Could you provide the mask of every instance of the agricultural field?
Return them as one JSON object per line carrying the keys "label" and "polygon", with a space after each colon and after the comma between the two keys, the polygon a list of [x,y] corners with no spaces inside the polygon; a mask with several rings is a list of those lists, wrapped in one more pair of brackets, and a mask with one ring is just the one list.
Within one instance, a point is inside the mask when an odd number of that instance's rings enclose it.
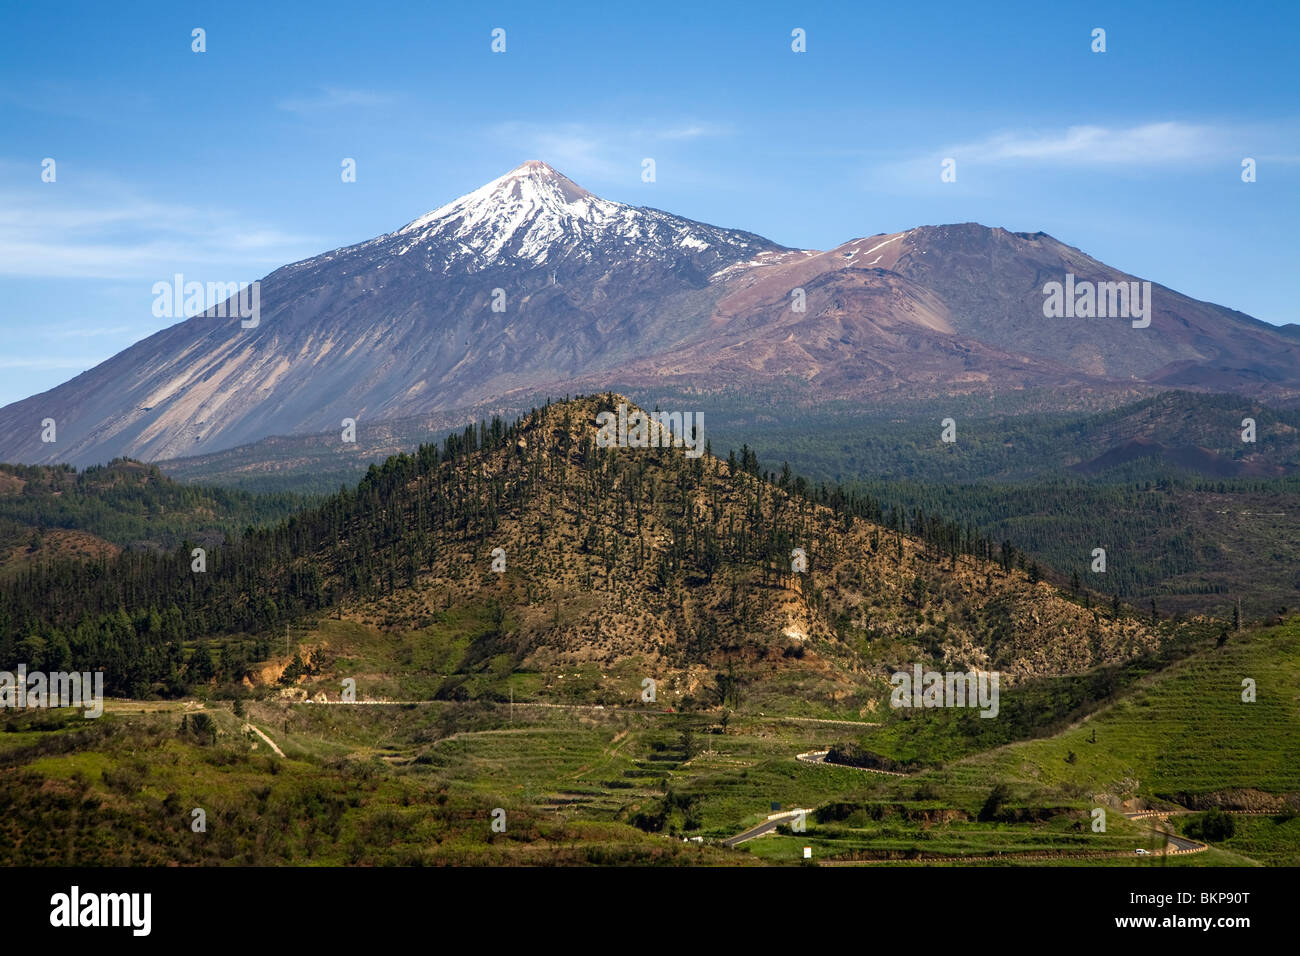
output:
{"label": "agricultural field", "polygon": [[[760,713],[752,702],[734,710],[678,711],[657,704],[570,704],[543,698],[532,674],[503,675],[517,700],[434,700],[389,704],[305,703],[275,698],[156,702],[112,700],[97,722],[68,711],[5,714],[0,739],[0,829],[18,862],[134,864],[400,864],[606,862],[726,865],[771,864],[822,864],[905,865],[1294,865],[1299,862],[1300,714],[1294,689],[1300,669],[1300,619],[1283,626],[1235,635],[1139,678],[1116,700],[1051,736],[1022,740],[896,776],[795,759],[846,738],[885,754],[898,742],[888,723]],[[1236,834],[1200,852],[1163,857],[1164,832],[1179,833],[1194,810],[1235,810]],[[729,848],[724,841],[765,820],[774,809],[809,811],[799,832],[788,817],[771,833]],[[393,650],[352,630],[354,662],[379,664]],[[1166,820],[1132,819],[1125,815],[1152,808],[1183,812]],[[1257,701],[1241,701],[1242,678],[1256,680]],[[206,832],[192,830],[194,809],[204,810]],[[1106,811],[1105,832],[1092,829],[1096,807]],[[493,830],[494,811],[503,811],[504,833]],[[450,651],[436,642],[417,654]]]}

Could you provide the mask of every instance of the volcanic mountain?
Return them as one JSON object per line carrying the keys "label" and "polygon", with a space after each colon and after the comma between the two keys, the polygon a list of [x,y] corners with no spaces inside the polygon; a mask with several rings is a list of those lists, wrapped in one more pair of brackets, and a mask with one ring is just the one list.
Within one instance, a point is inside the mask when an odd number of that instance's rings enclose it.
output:
{"label": "volcanic mountain", "polygon": [[[369,423],[480,406],[525,407],[532,396],[611,387],[739,388],[757,395],[778,388],[814,401],[824,397],[874,398],[1038,387],[1128,390],[1147,385],[1231,390],[1284,399],[1300,394],[1300,340],[1243,314],[1194,300],[1154,284],[1151,327],[1134,330],[1127,318],[1055,319],[1043,317],[1043,284],[1071,275],[1095,282],[1133,279],[1050,237],[968,224],[922,228],[851,241],[827,252],[788,249],[761,237],[598,198],[542,162],[532,161],[385,236],[283,267],[261,280],[259,323],[251,329],[213,309],[157,333],[59,387],[0,409],[0,461],[93,464],[124,454],[147,461],[216,452],[270,436],[338,431],[344,418]],[[40,441],[45,418],[57,422],[57,442]]]}

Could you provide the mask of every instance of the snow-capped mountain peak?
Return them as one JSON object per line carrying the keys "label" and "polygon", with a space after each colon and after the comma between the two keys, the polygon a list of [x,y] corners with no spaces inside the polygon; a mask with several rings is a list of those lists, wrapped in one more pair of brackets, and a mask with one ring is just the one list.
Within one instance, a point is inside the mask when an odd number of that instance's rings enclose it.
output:
{"label": "snow-capped mountain peak", "polygon": [[396,234],[412,240],[400,253],[433,240],[453,240],[480,262],[492,262],[508,252],[512,258],[538,262],[545,261],[553,243],[571,244],[594,234],[613,220],[626,217],[634,208],[598,198],[543,162],[531,160],[475,190],[413,221]]}
{"label": "snow-capped mountain peak", "polygon": [[596,253],[618,247],[632,258],[701,252],[719,244],[745,247],[755,236],[696,223],[655,210],[601,199],[542,161],[530,160],[483,186],[415,220],[387,238],[397,240],[396,255],[423,250],[445,271],[458,267],[474,269],[507,262],[554,263],[563,258],[589,259]]}

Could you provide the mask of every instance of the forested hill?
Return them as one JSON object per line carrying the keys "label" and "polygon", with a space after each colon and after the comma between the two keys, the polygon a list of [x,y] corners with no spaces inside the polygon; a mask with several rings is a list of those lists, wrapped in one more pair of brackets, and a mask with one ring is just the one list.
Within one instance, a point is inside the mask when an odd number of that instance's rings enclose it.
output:
{"label": "forested hill", "polygon": [[[681,448],[598,448],[594,417],[627,399],[608,395],[545,406],[510,426],[498,419],[373,467],[356,488],[208,552],[204,571],[195,571],[190,541],[167,553],[131,551],[90,563],[58,562],[32,568],[0,586],[0,663],[104,668],[110,693],[177,693],[212,676],[207,642],[254,639],[253,657],[288,623],[324,614],[386,628],[421,628],[448,608],[491,606],[494,625],[477,639],[473,657],[533,668],[640,659],[685,676],[718,665],[807,668],[850,687],[864,645],[886,647],[898,665],[924,658],[1002,670],[1009,676],[1080,671],[1150,650],[1157,640],[1148,626],[1110,608],[1095,608],[1087,591],[1068,596],[1040,580],[1036,566],[1021,570],[1014,548],[919,512],[886,511],[877,501],[781,474],[765,474],[747,446],[728,458],[687,457]],[[807,571],[795,573],[796,553],[806,554]],[[185,643],[198,641],[203,653],[186,655]]]}
{"label": "forested hill", "polygon": [[178,484],[161,473],[157,467],[123,458],[79,471],[67,465],[35,466],[0,464],[0,565],[11,569],[26,562],[78,555],[99,557],[124,548],[175,549],[185,537],[212,546],[250,526],[278,522],[311,500],[296,494],[256,495],[222,489]]}

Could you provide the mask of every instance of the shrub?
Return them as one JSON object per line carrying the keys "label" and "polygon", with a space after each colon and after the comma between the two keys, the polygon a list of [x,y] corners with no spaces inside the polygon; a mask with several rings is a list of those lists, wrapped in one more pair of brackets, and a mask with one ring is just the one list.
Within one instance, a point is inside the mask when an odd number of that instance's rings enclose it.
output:
{"label": "shrub", "polygon": [[833,744],[827,754],[826,763],[896,772],[904,772],[907,768],[905,764],[867,750],[851,742]]}
{"label": "shrub", "polygon": [[989,822],[997,819],[1003,805],[1010,795],[1008,787],[1004,784],[998,783],[991,790],[978,815],[978,820],[982,822]]}
{"label": "shrub", "polygon": [[1189,821],[1184,831],[1187,836],[1209,842],[1220,842],[1231,838],[1235,833],[1235,821],[1232,815],[1217,808],[1212,808],[1204,814]]}

